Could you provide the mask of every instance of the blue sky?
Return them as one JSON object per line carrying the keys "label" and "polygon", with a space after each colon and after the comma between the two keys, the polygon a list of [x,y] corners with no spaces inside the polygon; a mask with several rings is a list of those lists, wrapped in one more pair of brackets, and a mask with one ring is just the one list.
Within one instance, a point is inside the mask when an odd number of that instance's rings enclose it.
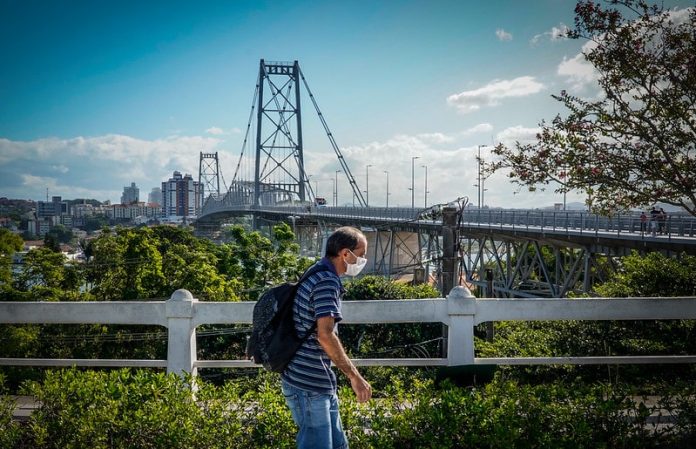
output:
{"label": "blue sky", "polygon": [[[579,55],[584,42],[559,38],[559,30],[572,25],[575,1],[559,0],[465,2],[461,1],[146,1],[50,1],[0,0],[0,183],[0,197],[43,199],[48,187],[50,195],[118,200],[124,186],[136,181],[143,196],[177,170],[197,175],[199,151],[220,151],[222,173],[230,179],[240,152],[260,60],[298,61],[359,184],[365,181],[365,166],[371,164],[370,195],[374,206],[386,201],[386,170],[390,171],[390,205],[410,205],[411,156],[418,156],[417,185],[424,183],[424,164],[428,164],[429,203],[444,202],[466,194],[476,201],[476,145],[530,139],[541,119],[550,119],[561,110],[550,95],[566,88],[587,96],[596,95],[592,72]],[[338,165],[308,100],[304,98],[305,161],[321,196],[331,196],[331,178]],[[561,198],[550,193],[517,192],[502,173],[487,180],[486,203],[496,207],[548,207]],[[347,183],[339,182],[339,202],[349,201]],[[680,8],[693,6],[693,2],[671,1],[665,6]],[[422,190],[417,187],[417,203],[423,204]]]}

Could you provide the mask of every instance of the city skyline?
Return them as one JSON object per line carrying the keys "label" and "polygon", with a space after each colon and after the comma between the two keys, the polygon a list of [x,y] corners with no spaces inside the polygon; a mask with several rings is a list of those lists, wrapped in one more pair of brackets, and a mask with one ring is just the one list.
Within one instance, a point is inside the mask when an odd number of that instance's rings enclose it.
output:
{"label": "city skyline", "polygon": [[[257,75],[259,59],[298,61],[358,184],[365,189],[366,168],[369,164],[370,205],[386,204],[386,176],[389,176],[389,206],[411,206],[412,157],[419,157],[415,173],[415,205],[423,205],[427,169],[429,203],[442,203],[464,195],[477,203],[477,151],[480,145],[485,159],[494,143],[533,140],[539,123],[563,111],[551,95],[564,89],[590,99],[598,95],[593,70],[579,55],[586,41],[564,39],[564,30],[573,24],[575,0],[544,0],[528,4],[498,0],[478,4],[450,1],[363,2],[314,4],[305,1],[241,2],[206,1],[199,5],[183,2],[102,2],[97,9],[92,2],[0,2],[0,11],[7,23],[0,32],[0,56],[8,68],[0,73],[0,93],[5,107],[0,108],[0,196],[42,200],[46,190],[63,197],[118,201],[124,186],[134,182],[148,192],[177,170],[197,177],[199,152],[219,152],[221,173],[230,181],[239,156]],[[304,105],[305,166],[320,195],[332,202],[332,178],[339,165],[305,94]],[[501,172],[486,180],[485,204],[503,207],[548,207],[563,200],[559,193],[518,191]],[[350,203],[348,181],[339,180],[339,204]],[[693,1],[665,1],[665,8],[680,10],[693,6]],[[567,202],[583,201],[579,194],[569,193]]]}

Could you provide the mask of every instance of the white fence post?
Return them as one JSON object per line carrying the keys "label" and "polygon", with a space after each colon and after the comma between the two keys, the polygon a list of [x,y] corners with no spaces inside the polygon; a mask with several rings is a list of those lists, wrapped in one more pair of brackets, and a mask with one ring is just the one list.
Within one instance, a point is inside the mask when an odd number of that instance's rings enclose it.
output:
{"label": "white fence post", "polygon": [[470,365],[474,365],[474,318],[476,310],[475,298],[471,293],[468,288],[461,286],[456,286],[451,291],[447,297],[448,313],[449,317],[448,330],[448,346],[447,359],[448,366]]}
{"label": "white fence post", "polygon": [[197,301],[189,291],[184,289],[179,289],[174,292],[171,297],[166,303],[166,314],[168,325],[168,343],[167,372],[180,375],[184,372],[193,374],[195,376],[197,374],[195,366],[196,358],[196,336],[195,327],[193,323],[194,309],[194,303]]}

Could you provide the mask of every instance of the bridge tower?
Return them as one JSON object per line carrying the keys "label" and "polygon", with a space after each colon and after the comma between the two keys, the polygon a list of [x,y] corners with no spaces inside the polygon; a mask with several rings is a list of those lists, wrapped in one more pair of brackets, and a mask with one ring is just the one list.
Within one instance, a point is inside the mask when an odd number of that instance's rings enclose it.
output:
{"label": "bridge tower", "polygon": [[300,97],[300,73],[298,61],[290,62],[267,62],[261,58],[257,88],[258,92],[256,145],[254,180],[254,205],[260,205],[262,195],[295,194],[300,201],[306,201],[306,184],[307,177],[304,170],[301,106]]}
{"label": "bridge tower", "polygon": [[[301,201],[312,200],[314,196],[304,164],[302,125],[301,84],[304,86],[315,109],[345,175],[360,206],[367,206],[361,190],[358,186],[336,142],[300,69],[298,61],[290,62],[271,62],[261,59],[256,90],[256,133],[253,205],[272,204],[291,198]],[[234,180],[238,180],[236,172]]]}
{"label": "bridge tower", "polygon": [[199,185],[201,185],[203,190],[202,195],[205,201],[211,194],[215,198],[220,198],[220,177],[218,152],[212,153],[206,153],[200,152],[199,167]]}

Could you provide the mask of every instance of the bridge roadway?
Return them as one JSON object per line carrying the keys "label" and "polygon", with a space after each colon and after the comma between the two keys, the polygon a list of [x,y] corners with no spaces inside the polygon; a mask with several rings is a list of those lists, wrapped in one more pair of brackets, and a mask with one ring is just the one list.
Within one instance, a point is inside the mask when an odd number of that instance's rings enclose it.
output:
{"label": "bridge roadway", "polygon": [[[649,230],[642,231],[639,213],[619,214],[609,217],[581,211],[562,211],[511,209],[486,209],[466,208],[458,227],[462,236],[472,238],[489,237],[502,240],[533,240],[552,245],[566,247],[590,248],[594,252],[605,252],[609,249],[622,249],[625,254],[633,250],[696,254],[696,218],[687,214],[670,214],[664,224],[663,232],[653,236]],[[221,202],[209,201],[197,222],[198,226],[215,225],[232,216],[253,215],[258,219],[301,223],[314,222],[323,222],[327,224],[363,226],[383,230],[438,233],[442,227],[441,213],[436,209],[357,207],[259,206],[226,205]]]}

